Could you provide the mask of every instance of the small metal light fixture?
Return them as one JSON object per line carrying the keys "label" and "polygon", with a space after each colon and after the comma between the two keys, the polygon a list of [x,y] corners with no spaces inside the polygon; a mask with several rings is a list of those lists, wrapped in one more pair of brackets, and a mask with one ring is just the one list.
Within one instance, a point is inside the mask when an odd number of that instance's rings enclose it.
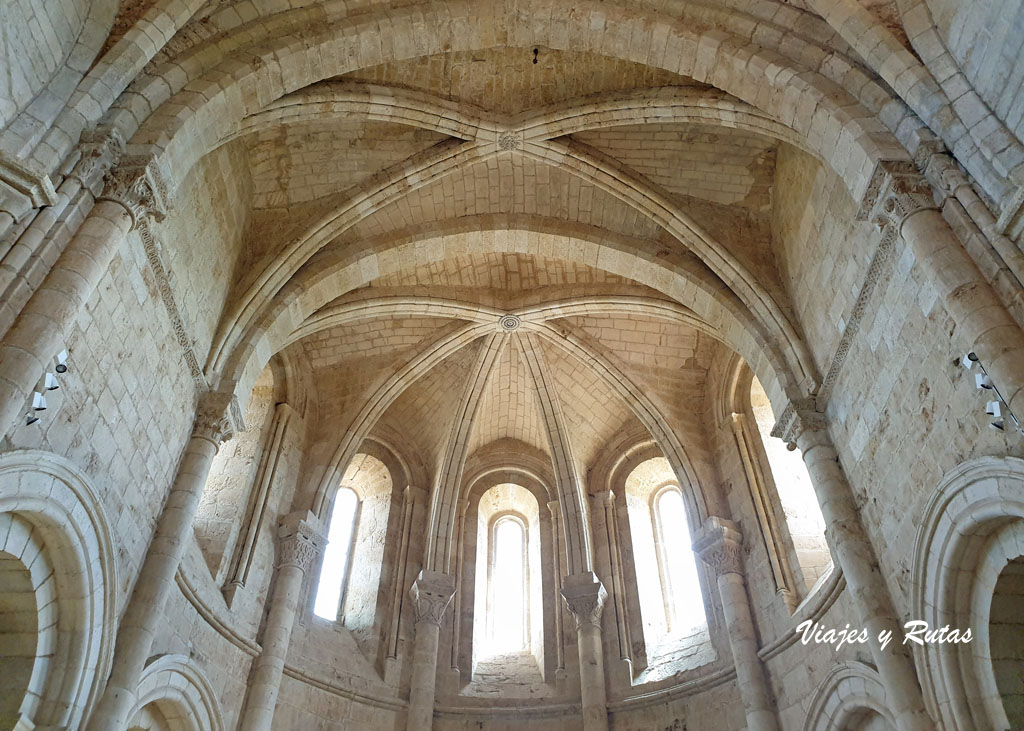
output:
{"label": "small metal light fixture", "polygon": [[38,422],[40,418],[31,412],[27,412],[26,417],[25,425],[29,426]]}
{"label": "small metal light fixture", "polygon": [[986,402],[985,413],[992,418],[989,424],[989,428],[1001,432],[1005,432],[1007,428],[1007,417],[1016,431],[1024,436],[1024,428],[1017,417],[1009,408],[1007,403],[990,377],[977,355],[973,352],[969,352],[960,359],[961,364],[966,370],[971,371],[977,363],[980,372],[975,374],[975,380],[976,388],[980,390],[991,390],[996,398]]}
{"label": "small metal light fixture", "polygon": [[47,372],[45,376],[45,386],[46,390],[50,391],[57,390],[61,387],[56,377],[53,373]]}
{"label": "small metal light fixture", "polygon": [[55,371],[60,374],[66,373],[68,369],[67,363],[68,355],[67,349],[61,351],[57,356],[57,363],[55,367]]}
{"label": "small metal light fixture", "polygon": [[44,394],[41,392],[37,391],[33,393],[33,401],[32,406],[33,410],[38,411],[46,410],[47,406],[46,400]]}

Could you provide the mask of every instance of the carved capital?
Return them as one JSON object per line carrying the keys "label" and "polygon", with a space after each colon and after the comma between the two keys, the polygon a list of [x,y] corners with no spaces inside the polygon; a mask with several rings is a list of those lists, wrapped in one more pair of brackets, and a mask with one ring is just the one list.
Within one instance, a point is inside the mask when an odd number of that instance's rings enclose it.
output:
{"label": "carved capital", "polygon": [[955,196],[960,188],[970,186],[970,182],[966,174],[951,155],[941,141],[930,138],[919,143],[914,155],[914,161],[918,170],[923,171],[924,175],[928,181],[944,200]]}
{"label": "carved capital", "polygon": [[589,572],[582,574],[575,574],[564,577],[561,593],[567,607],[574,617],[577,632],[588,624],[600,628],[600,622],[607,596],[606,589],[594,573]]}
{"label": "carved capital", "polygon": [[278,534],[278,552],[277,563],[278,567],[291,566],[296,567],[306,573],[323,549],[325,541],[318,531],[311,512],[306,514],[292,514],[282,519]]}
{"label": "carved capital", "polygon": [[935,203],[931,186],[925,177],[920,174],[916,165],[910,161],[880,161],[876,167],[863,199],[857,215],[858,219],[863,220],[870,218],[881,228],[889,224],[898,229],[907,218],[915,212],[937,208]]}
{"label": "carved capital", "polygon": [[827,422],[824,414],[816,410],[815,400],[811,398],[793,400],[787,405],[771,432],[771,436],[782,439],[794,449],[799,436],[806,431],[824,431],[827,427]]}
{"label": "carved capital", "polygon": [[718,575],[730,573],[743,574],[742,552],[742,537],[737,524],[731,521],[712,516],[706,520],[693,544],[694,553]]}
{"label": "carved capital", "polygon": [[232,417],[232,410],[237,408],[237,402],[233,407],[234,398],[232,394],[220,392],[207,392],[199,399],[192,435],[207,439],[217,445],[231,438],[234,434],[235,430]]}
{"label": "carved capital", "polygon": [[124,152],[125,144],[122,136],[115,130],[110,130],[104,134],[94,131],[83,134],[80,144],[81,156],[69,175],[69,177],[78,179],[84,188],[93,189],[102,182],[110,170],[118,161]]}
{"label": "carved capital", "polygon": [[134,229],[139,227],[148,215],[158,221],[162,221],[166,214],[167,190],[154,158],[132,156],[123,158],[118,166],[108,172],[104,189],[98,200],[110,200],[123,206],[132,218]]}
{"label": "carved capital", "polygon": [[415,616],[415,622],[427,621],[440,626],[447,608],[455,594],[455,580],[453,576],[444,573],[427,570],[422,570],[410,589]]}

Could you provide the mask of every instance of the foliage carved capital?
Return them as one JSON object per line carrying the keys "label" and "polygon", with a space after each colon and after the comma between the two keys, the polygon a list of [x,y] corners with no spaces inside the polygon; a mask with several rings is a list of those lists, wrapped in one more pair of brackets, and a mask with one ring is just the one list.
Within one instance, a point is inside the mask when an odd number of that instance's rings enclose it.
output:
{"label": "foliage carved capital", "polygon": [[736,523],[713,516],[706,520],[693,545],[693,549],[696,555],[715,572],[716,576],[730,573],[743,574],[742,536]]}
{"label": "foliage carved capital", "polygon": [[278,536],[278,560],[276,564],[280,567],[288,566],[300,568],[305,574],[322,550],[325,542],[313,523],[306,519],[291,520],[289,515],[282,522]]}
{"label": "foliage carved capital", "polygon": [[444,573],[427,570],[422,570],[410,589],[410,593],[413,603],[416,623],[429,622],[440,626],[447,608],[455,594],[455,581],[453,576]]}
{"label": "foliage carved capital", "polygon": [[115,202],[123,206],[133,220],[132,229],[138,229],[149,216],[159,222],[166,216],[167,189],[154,158],[133,156],[122,158],[120,164],[107,173],[105,188],[97,200],[106,200]]}
{"label": "foliage carved capital", "polygon": [[606,589],[594,573],[588,573],[565,576],[561,593],[567,607],[574,617],[577,631],[588,625],[600,627],[601,618],[607,597]]}
{"label": "foliage carved capital", "polygon": [[218,445],[232,437],[235,431],[232,414],[235,407],[233,395],[228,393],[209,391],[201,396],[197,409],[193,429],[193,436],[204,438]]}

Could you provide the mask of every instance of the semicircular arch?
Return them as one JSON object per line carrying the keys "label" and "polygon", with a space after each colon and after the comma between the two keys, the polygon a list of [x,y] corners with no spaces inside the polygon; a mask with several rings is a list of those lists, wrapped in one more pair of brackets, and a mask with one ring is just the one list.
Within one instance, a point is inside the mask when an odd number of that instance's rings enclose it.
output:
{"label": "semicircular arch", "polygon": [[72,463],[52,453],[39,450],[16,450],[0,455],[0,514],[10,513],[31,525],[40,534],[56,579],[57,632],[47,674],[38,691],[41,699],[32,721],[38,726],[77,728],[82,724],[86,710],[94,707],[108,674],[113,652],[113,640],[107,629],[114,625],[117,581],[109,524],[101,504],[87,477]]}
{"label": "semicircular arch", "polygon": [[187,657],[180,655],[163,655],[147,663],[139,682],[136,701],[127,718],[133,718],[148,705],[155,704],[171,723],[172,731],[224,731],[225,727],[217,695],[207,677],[198,666]]}

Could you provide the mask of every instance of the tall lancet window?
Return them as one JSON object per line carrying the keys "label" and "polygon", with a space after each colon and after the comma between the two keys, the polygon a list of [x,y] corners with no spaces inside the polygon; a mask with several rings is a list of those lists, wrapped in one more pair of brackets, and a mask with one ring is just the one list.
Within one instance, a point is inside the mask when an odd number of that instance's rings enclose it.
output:
{"label": "tall lancet window", "polygon": [[[467,543],[467,570],[464,576],[463,601],[471,603],[473,620],[470,654],[474,676],[473,685],[483,694],[490,694],[493,674],[501,672],[507,679],[515,676],[518,690],[523,692],[535,682],[542,684],[545,652],[543,633],[544,623],[541,553],[541,536],[538,501],[530,491],[519,485],[504,483],[487,489],[476,504],[475,531],[470,531],[473,548]],[[517,691],[507,684],[500,693],[515,695]]]}
{"label": "tall lancet window", "polygon": [[708,631],[703,588],[692,546],[691,526],[685,497],[670,465],[664,457],[654,457],[638,464],[626,478],[625,495],[636,582],[636,595],[639,602],[648,666],[636,680],[641,683],[661,680],[673,674],[711,662],[715,656]]}
{"label": "tall lancet window", "polygon": [[789,531],[795,556],[795,567],[800,573],[808,590],[826,573],[831,565],[831,556],[824,536],[825,524],[806,466],[799,450],[789,450],[783,441],[770,435],[776,419],[769,400],[760,382],[755,376],[752,382],[750,395],[752,411],[760,434],[777,495],[782,508]]}
{"label": "tall lancet window", "polygon": [[524,651],[527,644],[527,603],[526,536],[523,524],[516,517],[506,516],[494,522],[492,530],[490,570],[488,579],[490,609],[488,613],[487,650],[492,654]]}
{"label": "tall lancet window", "polygon": [[337,493],[331,517],[327,544],[324,555],[314,608],[314,612],[317,616],[333,621],[337,620],[342,604],[350,570],[351,560],[359,502],[357,494],[351,488],[342,488]]}
{"label": "tall lancet window", "polygon": [[668,485],[656,494],[653,504],[652,518],[654,523],[666,618],[666,627],[669,634],[679,633],[704,625],[706,621],[695,559],[691,546],[691,539],[681,491],[676,485]]}

